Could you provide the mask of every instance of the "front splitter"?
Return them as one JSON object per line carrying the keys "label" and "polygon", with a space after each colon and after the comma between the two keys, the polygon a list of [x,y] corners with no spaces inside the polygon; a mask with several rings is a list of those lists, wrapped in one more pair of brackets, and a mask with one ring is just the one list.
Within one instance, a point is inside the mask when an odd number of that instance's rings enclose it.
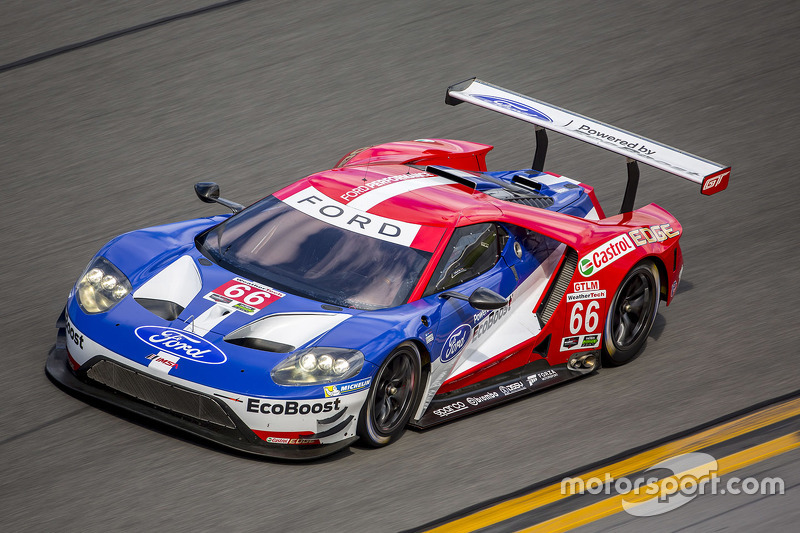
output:
{"label": "front splitter", "polygon": [[237,451],[267,457],[291,460],[307,460],[328,456],[347,447],[357,440],[357,435],[335,443],[300,445],[266,443],[253,433],[228,407],[212,398],[226,413],[237,427],[231,429],[213,424],[204,424],[150,404],[101,385],[96,385],[87,378],[82,378],[70,368],[67,350],[63,341],[64,330],[59,328],[59,341],[50,349],[45,368],[48,376],[54,383],[67,392],[81,399],[91,399],[113,407],[119,408],[154,422],[168,426]]}

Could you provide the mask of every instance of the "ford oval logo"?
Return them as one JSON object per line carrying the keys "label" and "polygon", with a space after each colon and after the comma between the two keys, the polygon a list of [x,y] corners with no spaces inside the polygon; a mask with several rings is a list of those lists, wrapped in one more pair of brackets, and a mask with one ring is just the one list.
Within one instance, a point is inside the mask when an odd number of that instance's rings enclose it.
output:
{"label": "ford oval logo", "polygon": [[554,122],[551,118],[544,113],[524,103],[507,98],[487,95],[474,95],[475,98],[491,103],[509,110],[523,114],[548,122]]}
{"label": "ford oval logo", "polygon": [[135,331],[136,336],[145,343],[161,351],[186,359],[207,364],[223,364],[227,359],[226,355],[217,347],[203,338],[187,331],[161,326],[140,326]]}
{"label": "ford oval logo", "polygon": [[451,360],[461,353],[470,341],[472,334],[472,330],[469,325],[463,324],[453,331],[445,342],[440,358],[443,363]]}

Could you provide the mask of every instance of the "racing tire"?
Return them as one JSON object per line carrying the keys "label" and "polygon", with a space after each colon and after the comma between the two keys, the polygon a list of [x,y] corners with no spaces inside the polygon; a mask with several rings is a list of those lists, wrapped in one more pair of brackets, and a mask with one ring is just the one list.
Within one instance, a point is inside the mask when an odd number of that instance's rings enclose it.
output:
{"label": "racing tire", "polygon": [[413,343],[404,343],[392,351],[380,367],[375,376],[366,401],[359,416],[358,433],[363,443],[373,447],[379,447],[387,445],[395,440],[402,434],[418,403],[421,377],[421,360],[419,352]]}
{"label": "racing tire", "polygon": [[608,310],[604,332],[602,360],[604,366],[617,366],[630,362],[639,352],[645,343],[654,323],[660,300],[660,280],[658,268],[651,260],[645,260],[631,269],[620,284]]}

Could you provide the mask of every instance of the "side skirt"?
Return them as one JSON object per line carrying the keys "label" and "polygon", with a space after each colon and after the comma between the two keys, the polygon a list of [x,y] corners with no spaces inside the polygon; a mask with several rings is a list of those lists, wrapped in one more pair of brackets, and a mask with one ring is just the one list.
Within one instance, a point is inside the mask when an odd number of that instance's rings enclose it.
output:
{"label": "side skirt", "polygon": [[543,369],[538,365],[533,368],[527,365],[501,377],[501,381],[497,381],[477,387],[473,386],[434,397],[430,405],[421,418],[410,421],[409,426],[416,429],[424,429],[469,415],[576,378],[588,373],[570,370],[565,363]]}

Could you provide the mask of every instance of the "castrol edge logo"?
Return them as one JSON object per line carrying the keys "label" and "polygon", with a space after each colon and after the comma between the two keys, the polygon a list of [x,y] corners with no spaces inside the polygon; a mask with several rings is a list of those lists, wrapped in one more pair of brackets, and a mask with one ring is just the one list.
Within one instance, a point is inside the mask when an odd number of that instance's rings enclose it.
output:
{"label": "castrol edge logo", "polygon": [[625,233],[607,242],[585,255],[579,262],[579,271],[585,278],[593,275],[621,257],[633,251],[636,246],[629,235]]}

